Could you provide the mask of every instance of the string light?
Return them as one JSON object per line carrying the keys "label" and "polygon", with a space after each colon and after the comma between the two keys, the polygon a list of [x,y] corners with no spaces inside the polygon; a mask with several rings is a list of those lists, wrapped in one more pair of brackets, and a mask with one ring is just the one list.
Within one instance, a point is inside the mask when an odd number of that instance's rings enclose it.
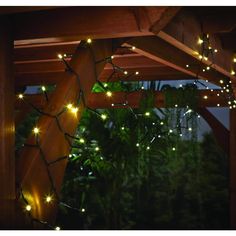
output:
{"label": "string light", "polygon": [[141,145],[138,143],[136,143],[136,147],[139,147]]}
{"label": "string light", "polygon": [[42,91],[46,92],[44,91],[46,91],[46,87],[44,86],[41,87]]}
{"label": "string light", "polygon": [[23,94],[19,94],[18,97],[19,99],[23,99],[24,98]]}
{"label": "string light", "polygon": [[123,125],[121,128],[121,130],[124,130],[125,129]]}
{"label": "string light", "polygon": [[87,41],[88,44],[91,44],[92,43],[92,39],[90,38],[88,38]]}
{"label": "string light", "polygon": [[217,106],[218,107],[221,105],[218,103]]}
{"label": "string light", "polygon": [[135,50],[137,48],[134,46],[132,46],[132,50]]}
{"label": "string light", "polygon": [[236,63],[236,58],[233,58],[233,62]]}
{"label": "string light", "polygon": [[144,90],[144,86],[142,86],[141,89]]}
{"label": "string light", "polygon": [[169,133],[173,133],[173,130],[171,129],[170,128]]}
{"label": "string light", "polygon": [[217,53],[219,51],[216,49],[214,49],[214,52]]}
{"label": "string light", "polygon": [[207,99],[208,99],[208,96],[206,95],[202,98]]}
{"label": "string light", "polygon": [[107,83],[104,83],[104,84],[105,89],[108,85]]}
{"label": "string light", "polygon": [[25,211],[31,211],[31,209],[32,209],[30,205],[28,205],[30,204],[26,205],[25,209],[27,210]]}
{"label": "string light", "polygon": [[98,146],[97,148],[96,146],[95,151],[99,151],[100,150]]}
{"label": "string light", "polygon": [[56,231],[60,231],[62,229],[58,226],[56,227],[55,228]]}
{"label": "string light", "polygon": [[190,127],[187,129],[190,131],[192,131],[192,128]]}
{"label": "string light", "polygon": [[82,138],[80,138],[79,141],[81,143],[85,143],[85,140]]}
{"label": "string light", "polygon": [[145,116],[150,116],[150,112],[145,112]]}
{"label": "string light", "polygon": [[150,150],[150,148],[151,147],[147,146],[146,150]]}
{"label": "string light", "polygon": [[174,147],[171,149],[174,151],[177,149]]}
{"label": "string light", "polygon": [[82,207],[81,212],[85,212],[85,209],[83,208]]}
{"label": "string light", "polygon": [[58,58],[60,59],[64,59],[63,58],[62,54],[58,54]]}
{"label": "string light", "polygon": [[198,44],[202,44],[204,42],[200,37],[198,40]]}
{"label": "string light", "polygon": [[161,120],[160,125],[164,125],[164,121],[163,123]]}
{"label": "string light", "polygon": [[107,91],[106,94],[107,97],[111,97],[112,96],[112,92],[111,91]]}
{"label": "string light", "polygon": [[178,106],[178,104],[175,104],[176,109]]}
{"label": "string light", "polygon": [[53,198],[52,200],[52,196],[48,195],[48,197],[47,195],[45,199],[46,203],[48,203],[52,202]]}
{"label": "string light", "polygon": [[210,67],[208,66],[205,68],[208,70],[210,70]]}
{"label": "string light", "polygon": [[105,120],[107,119],[107,115],[106,114],[102,114],[101,117],[104,121]]}
{"label": "string light", "polygon": [[231,75],[235,75],[235,71],[232,70],[231,73]]}
{"label": "string light", "polygon": [[218,81],[222,84],[225,82],[222,80]]}
{"label": "string light", "polygon": [[66,107],[69,109],[70,109],[74,106],[72,104],[68,104]]}
{"label": "string light", "polygon": [[34,135],[35,134],[38,134],[39,132],[39,128],[37,127],[36,126],[33,130]]}
{"label": "string light", "polygon": [[187,63],[186,67],[189,68],[189,65]]}
{"label": "string light", "polygon": [[199,55],[199,59],[202,59],[202,55]]}
{"label": "string light", "polygon": [[124,71],[124,74],[127,75],[129,73],[126,71]]}
{"label": "string light", "polygon": [[135,75],[138,75],[140,73],[137,71],[136,70]]}

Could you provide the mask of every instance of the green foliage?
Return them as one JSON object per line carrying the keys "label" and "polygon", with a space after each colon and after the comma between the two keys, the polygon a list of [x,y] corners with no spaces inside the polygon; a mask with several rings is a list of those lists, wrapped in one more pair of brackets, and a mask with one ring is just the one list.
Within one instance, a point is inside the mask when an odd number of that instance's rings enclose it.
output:
{"label": "green foliage", "polygon": [[[58,220],[64,228],[100,229],[216,229],[229,227],[227,214],[228,204],[227,179],[227,159],[223,152],[219,149],[211,135],[206,135],[202,143],[197,141],[194,132],[197,128],[190,125],[196,125],[193,114],[189,114],[188,123],[183,123],[188,127],[192,127],[193,131],[188,139],[181,139],[177,130],[170,134],[171,120],[176,119],[174,110],[163,110],[163,118],[152,108],[148,117],[144,115],[145,105],[144,108],[134,110],[136,116],[127,109],[116,109],[106,112],[109,116],[109,120],[104,121],[91,112],[85,111],[76,135],[86,141],[82,144],[78,141],[74,144],[78,147],[73,150],[73,156],[67,170],[62,194],[64,201],[68,202],[74,206],[87,211],[75,214],[72,210],[66,209],[58,215]],[[72,219],[72,215],[78,220],[64,221],[65,217]],[[155,134],[161,134],[161,138],[156,138],[152,141]],[[147,106],[152,103],[146,102]]]}

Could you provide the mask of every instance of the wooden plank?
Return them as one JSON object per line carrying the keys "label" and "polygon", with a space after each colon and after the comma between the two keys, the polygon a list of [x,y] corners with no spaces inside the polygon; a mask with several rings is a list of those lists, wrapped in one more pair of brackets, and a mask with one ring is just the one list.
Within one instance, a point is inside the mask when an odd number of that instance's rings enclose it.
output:
{"label": "wooden plank", "polygon": [[[68,73],[62,81],[58,85],[48,104],[44,110],[44,112],[52,114],[57,114],[64,109],[67,104],[71,103],[75,105],[77,104],[80,92],[80,85],[86,97],[91,93],[91,89],[95,81],[96,74],[95,69],[98,74],[102,71],[105,63],[94,64],[94,58],[95,56],[95,60],[111,56],[114,52],[114,42],[111,40],[97,40],[91,47],[94,52],[94,56],[91,51],[89,48],[83,48],[79,47],[74,54],[70,63],[71,68],[79,75],[79,79],[75,74]],[[45,205],[45,195],[51,191],[51,186],[47,172],[47,169],[40,153],[39,149],[25,146],[22,150],[17,163],[17,174],[18,182],[21,183],[23,190],[32,208],[31,212],[34,217],[52,224],[54,222],[57,205],[55,202],[49,205]],[[36,125],[40,130],[39,136],[41,149],[46,155],[45,157],[48,162],[53,161],[59,157],[68,156],[69,154],[70,147],[63,134],[60,130],[55,119],[43,114]],[[60,123],[63,130],[72,135],[75,133],[83,108],[83,103],[81,103],[76,117],[68,111],[63,113],[59,118]],[[49,168],[57,193],[59,193],[62,182],[67,160],[65,159],[52,165]],[[31,134],[26,143],[29,144],[35,144],[35,135]]]}
{"label": "wooden plank", "polygon": [[[103,38],[110,38],[125,37],[147,35],[151,35],[148,28],[143,31],[139,30],[135,17],[132,11],[129,7],[66,7],[68,8],[63,8],[48,10],[37,12],[32,12],[21,14],[16,14],[12,16],[15,27],[15,38],[18,45],[23,44],[70,41],[85,39],[89,37],[94,39]],[[156,14],[155,21],[157,21],[165,11],[166,7],[154,7],[159,14]]]}
{"label": "wooden plank", "polygon": [[[123,92],[114,92],[111,97],[107,97],[105,93],[93,93],[90,97],[88,101],[88,106],[95,109],[104,108],[126,108],[128,107],[122,106],[112,106],[112,104],[123,103],[127,100],[129,104],[129,106],[133,108],[137,108],[139,107],[139,103],[144,92],[142,91],[137,91],[129,93]],[[227,103],[225,99],[221,97],[216,96],[217,92],[219,91],[215,91],[213,92],[204,90],[200,90],[199,93],[199,107],[216,107],[218,102],[219,103],[223,106],[227,106]],[[155,97],[154,102],[156,107],[163,108],[166,106],[165,101],[165,96],[163,92],[155,92]],[[208,99],[204,99],[205,94],[207,97],[208,95]]]}
{"label": "wooden plank", "polygon": [[235,172],[236,168],[236,121],[235,123],[236,117],[236,110],[232,109],[234,110],[230,110],[230,155],[229,160],[230,182],[229,186],[230,204],[230,225],[231,229],[236,229],[236,170]]}
{"label": "wooden plank", "polygon": [[[121,103],[126,95],[125,94],[127,93],[123,92],[113,92],[111,98],[108,98],[105,93],[93,93],[90,95],[90,99],[88,101],[88,105],[91,106],[96,109],[101,108],[118,108],[111,105],[113,103]],[[219,90],[215,90],[212,92],[208,90],[199,90],[199,95],[201,98],[199,101],[199,107],[217,107],[218,102],[221,106],[227,106],[227,104],[226,100],[222,97],[217,97],[217,93],[221,92]],[[40,94],[33,94],[31,95],[25,95],[25,99],[29,102],[35,106],[40,109],[44,109],[47,104],[46,100],[44,95]],[[131,106],[134,105],[134,108],[138,106],[140,98],[143,93],[143,91],[136,91],[138,92],[133,92],[128,95],[128,98],[131,102]],[[156,96],[158,97],[156,104],[156,107],[165,107],[164,97],[164,93],[162,92],[156,92]],[[17,99],[15,105],[15,109],[20,110],[22,110],[29,106],[21,100]],[[202,98],[207,94],[208,98],[207,100],[206,100]],[[50,97],[51,95],[52,94],[47,95]]]}
{"label": "wooden plank", "polygon": [[71,55],[74,53],[80,41],[71,41],[73,42],[53,43],[43,44],[33,45],[29,45],[15,46],[14,49],[14,61],[27,61],[40,60],[57,59],[57,55],[60,54],[65,55],[63,54]]}
{"label": "wooden plank", "polygon": [[[137,37],[130,40],[123,45],[130,47],[134,46],[136,47],[135,51],[140,54],[174,69],[182,72],[195,78],[197,74],[199,79],[207,80],[215,84],[220,85],[219,80],[226,77],[214,69],[207,70],[205,64],[197,59],[189,55],[172,45],[157,37],[153,36],[146,37]],[[200,69],[198,68],[200,64]],[[203,68],[205,70],[203,73]]]}
{"label": "wooden plank", "polygon": [[214,115],[205,108],[199,108],[198,111],[199,113],[205,120],[209,125],[210,126],[215,137],[219,145],[220,145],[227,155],[229,155],[230,146],[229,148],[230,135],[229,131]]}
{"label": "wooden plank", "polygon": [[15,219],[14,220],[15,206],[15,167],[14,148],[15,140],[14,109],[14,80],[12,70],[13,72],[13,60],[12,56],[13,50],[13,41],[10,20],[6,17],[1,16],[0,19],[0,87],[0,146],[0,184],[1,188],[0,195],[0,229],[14,229]]}

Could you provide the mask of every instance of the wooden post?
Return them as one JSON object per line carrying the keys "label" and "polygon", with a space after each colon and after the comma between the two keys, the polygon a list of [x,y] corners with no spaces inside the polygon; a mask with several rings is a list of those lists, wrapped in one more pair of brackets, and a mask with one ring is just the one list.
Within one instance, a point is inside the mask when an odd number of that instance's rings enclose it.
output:
{"label": "wooden post", "polygon": [[13,50],[13,41],[11,35],[11,26],[7,17],[0,17],[0,188],[1,186],[0,195],[0,229],[14,229],[14,216],[15,194],[15,169],[14,146],[14,105],[15,101],[14,96],[14,89],[13,66],[12,60]]}
{"label": "wooden post", "polygon": [[[74,135],[85,105],[81,104],[78,111],[77,116],[68,111],[64,112],[58,119],[60,123],[61,131],[55,118],[43,114],[36,125],[40,130],[38,137],[40,141],[41,150],[37,148],[28,147],[26,144],[17,160],[16,174],[18,183],[21,185],[25,197],[32,208],[31,211],[32,217],[42,221],[46,221],[51,224],[54,224],[57,209],[57,205],[55,201],[51,204],[45,203],[45,196],[51,192],[50,175],[57,193],[59,194],[63,180],[64,173],[68,159],[64,159],[51,165],[47,169],[47,166],[42,158],[42,152],[47,162],[54,162],[57,158],[69,155],[70,147],[65,137],[64,132]],[[92,87],[96,81],[96,76],[100,74],[105,65],[106,61],[96,64],[95,62],[109,56],[113,55],[113,44],[112,40],[98,40],[91,45],[91,49],[80,47],[77,49],[70,62],[70,66],[78,76],[70,72],[65,73],[63,80],[58,84],[56,89],[45,108],[44,112],[51,114],[57,114],[63,110],[69,102],[75,106],[78,102],[81,87],[85,98],[85,102],[90,95]],[[26,143],[34,145],[36,138],[34,133],[27,139]],[[32,227],[30,226],[22,226],[25,227]]]}
{"label": "wooden post", "polygon": [[236,111],[235,109],[231,109],[233,110],[230,110],[230,159],[229,163],[230,173],[230,185],[229,189],[230,199],[230,223],[231,229],[236,229]]}

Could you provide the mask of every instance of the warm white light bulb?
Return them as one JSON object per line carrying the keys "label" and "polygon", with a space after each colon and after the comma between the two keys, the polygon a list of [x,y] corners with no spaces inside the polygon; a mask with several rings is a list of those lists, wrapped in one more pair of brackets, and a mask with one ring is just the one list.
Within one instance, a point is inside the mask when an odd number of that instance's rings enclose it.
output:
{"label": "warm white light bulb", "polygon": [[107,115],[106,114],[102,114],[101,117],[104,121],[105,120],[107,119]]}
{"label": "warm white light bulb", "polygon": [[92,43],[92,39],[90,38],[88,38],[87,41],[87,43],[91,44]]}
{"label": "warm white light bulb", "polygon": [[36,126],[33,130],[34,133],[37,134],[39,133],[39,128],[37,127]]}
{"label": "warm white light bulb", "polygon": [[106,94],[107,97],[111,97],[112,96],[112,92],[111,91],[107,91]]}
{"label": "warm white light bulb", "polygon": [[41,87],[42,91],[46,91],[46,87],[44,86]]}
{"label": "warm white light bulb", "polygon": [[19,99],[23,99],[24,98],[23,94],[19,94],[18,97]]}
{"label": "warm white light bulb", "polygon": [[25,208],[27,211],[31,211],[31,207],[28,203],[28,206],[27,204]]}

